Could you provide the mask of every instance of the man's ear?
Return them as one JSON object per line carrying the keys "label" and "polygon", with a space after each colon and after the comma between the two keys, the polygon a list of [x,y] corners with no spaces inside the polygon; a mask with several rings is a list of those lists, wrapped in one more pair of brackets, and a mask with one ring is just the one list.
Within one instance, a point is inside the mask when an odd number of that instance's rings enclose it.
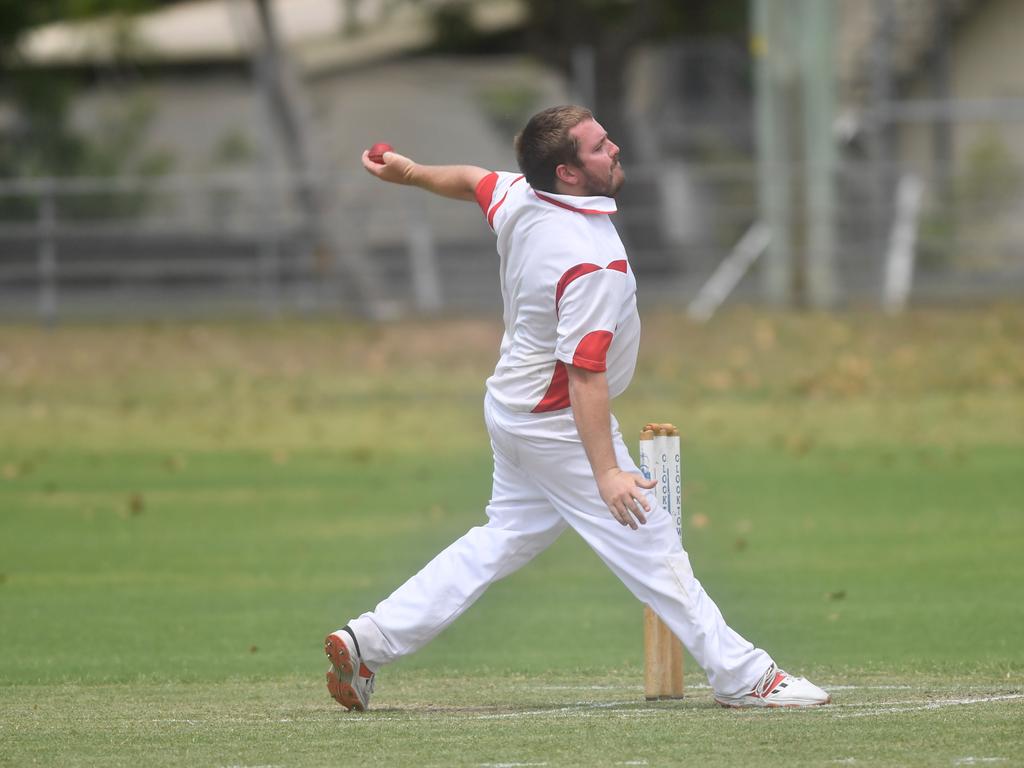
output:
{"label": "man's ear", "polygon": [[560,181],[568,186],[573,187],[579,183],[579,175],[577,170],[571,166],[565,163],[557,165],[555,171],[556,179]]}

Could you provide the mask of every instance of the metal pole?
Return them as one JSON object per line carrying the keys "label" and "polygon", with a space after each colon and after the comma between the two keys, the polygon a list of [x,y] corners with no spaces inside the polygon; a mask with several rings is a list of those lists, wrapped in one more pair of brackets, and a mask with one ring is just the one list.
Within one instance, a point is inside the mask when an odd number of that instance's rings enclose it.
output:
{"label": "metal pole", "polygon": [[574,93],[573,98],[581,105],[592,109],[596,108],[596,55],[593,46],[585,45],[578,45],[571,50],[571,87]]}
{"label": "metal pole", "polygon": [[923,185],[917,177],[908,174],[901,179],[898,186],[895,218],[887,252],[883,297],[883,305],[888,313],[897,314],[905,308],[912,288],[918,221],[923,191]]}
{"label": "metal pole", "polygon": [[260,293],[265,314],[272,316],[279,314],[281,305],[281,264],[280,243],[275,216],[275,207],[270,184],[263,184],[258,194],[257,209],[260,214],[259,228],[261,232],[259,251],[259,277],[261,288]]}
{"label": "metal pole", "polygon": [[803,0],[802,16],[806,26],[801,36],[802,72],[802,106],[804,125],[804,164],[805,256],[807,297],[811,306],[822,309],[832,308],[836,303],[838,291],[835,260],[834,223],[834,174],[836,155],[833,127],[835,111],[835,61],[836,9],[834,0]]}
{"label": "metal pole", "polygon": [[[933,189],[937,192],[938,202],[948,228],[945,246],[951,254],[957,252],[957,209],[955,205],[953,183],[954,141],[955,122],[935,115],[932,122]],[[951,72],[952,40],[950,0],[936,0],[936,31],[932,57],[930,97],[939,104],[948,104],[951,100]]]}
{"label": "metal pole", "polygon": [[52,179],[47,179],[40,193],[38,212],[38,245],[37,249],[39,282],[38,313],[42,323],[50,327],[55,323],[58,305],[57,282],[57,251],[55,239],[55,227],[56,209],[54,197],[55,192]]}
{"label": "metal pole", "polygon": [[785,95],[795,76],[793,64],[787,52],[784,34],[789,8],[789,2],[777,0],[753,0],[753,32],[751,44],[756,70],[756,121],[760,220],[769,228],[771,240],[762,265],[762,293],[769,303],[779,305],[789,303],[791,297],[793,244],[792,239],[792,167]]}
{"label": "metal pole", "polygon": [[892,122],[884,114],[884,107],[892,101],[891,43],[896,21],[892,0],[874,0],[875,29],[872,44],[872,65],[870,86],[871,116],[869,135],[869,152],[874,190],[872,196],[872,240],[875,253],[881,253],[884,249],[884,243],[889,229],[894,175],[892,170],[894,161],[893,128]]}
{"label": "metal pole", "polygon": [[440,273],[432,229],[423,203],[412,206],[407,226],[407,244],[414,300],[417,311],[429,314],[442,310],[443,302]]}

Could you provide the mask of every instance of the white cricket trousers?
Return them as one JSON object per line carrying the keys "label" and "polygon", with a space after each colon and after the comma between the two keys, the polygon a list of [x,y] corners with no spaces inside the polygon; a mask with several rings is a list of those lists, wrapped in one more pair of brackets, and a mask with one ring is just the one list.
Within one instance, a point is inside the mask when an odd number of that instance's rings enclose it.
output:
{"label": "white cricket trousers", "polygon": [[[485,416],[494,454],[493,494],[486,510],[488,524],[470,529],[372,610],[349,623],[357,637],[364,662],[374,671],[423,647],[475,602],[491,584],[517,570],[553,543],[566,526],[572,527],[641,602],[651,606],[682,642],[707,675],[713,692],[730,697],[748,692],[773,661],[766,652],[755,647],[730,628],[693,573],[670,514],[659,506],[653,492],[646,494],[651,507],[646,523],[634,531],[616,522],[601,499],[570,409],[548,414],[517,413],[500,406],[488,395],[485,399]],[[612,416],[613,439],[620,469],[639,472],[624,443],[616,421]]]}

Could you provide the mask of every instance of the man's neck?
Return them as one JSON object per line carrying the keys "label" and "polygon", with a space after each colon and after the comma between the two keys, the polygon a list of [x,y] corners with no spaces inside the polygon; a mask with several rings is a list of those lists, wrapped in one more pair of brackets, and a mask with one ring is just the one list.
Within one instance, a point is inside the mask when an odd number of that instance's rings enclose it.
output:
{"label": "man's neck", "polygon": [[588,191],[581,189],[579,185],[571,186],[565,184],[559,180],[556,180],[553,191],[557,194],[570,196],[585,197],[592,196]]}

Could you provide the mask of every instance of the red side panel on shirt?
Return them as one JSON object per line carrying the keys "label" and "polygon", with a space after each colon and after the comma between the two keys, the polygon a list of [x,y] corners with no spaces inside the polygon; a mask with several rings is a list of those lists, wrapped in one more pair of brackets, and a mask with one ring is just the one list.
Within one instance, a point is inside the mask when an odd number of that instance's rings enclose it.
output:
{"label": "red side panel on shirt", "polygon": [[478,184],[475,191],[476,200],[484,214],[487,214],[498,179],[498,173],[492,172],[483,178]]}
{"label": "red side panel on shirt", "polygon": [[[573,366],[596,372],[606,371],[606,361],[607,353],[613,338],[613,333],[604,329],[587,333],[576,347],[573,358]],[[564,409],[571,405],[568,387],[568,369],[562,361],[556,361],[550,385],[541,402],[533,410],[534,414]],[[560,301],[568,287],[574,280],[602,269],[602,267],[592,263],[581,263],[570,268],[561,276],[556,287],[555,306],[557,315]],[[628,267],[626,260],[617,260],[608,264],[606,269],[627,273]]]}
{"label": "red side panel on shirt", "polygon": [[[606,371],[606,360],[607,352],[614,335],[608,331],[595,331],[588,334],[581,340],[574,353],[573,366],[596,372]],[[568,376],[568,367],[560,360],[555,363],[551,382],[544,396],[538,405],[533,410],[534,414],[560,410],[570,407],[571,403],[569,395]]]}
{"label": "red side panel on shirt", "polygon": [[532,413],[540,413],[561,410],[570,406],[568,383],[568,371],[566,365],[560,361],[556,361],[552,379],[548,389],[540,403],[533,409]]}
{"label": "red side panel on shirt", "polygon": [[573,366],[596,372],[602,372],[606,370],[606,360],[607,352],[613,338],[612,332],[604,330],[589,332],[580,342],[574,352]]}

